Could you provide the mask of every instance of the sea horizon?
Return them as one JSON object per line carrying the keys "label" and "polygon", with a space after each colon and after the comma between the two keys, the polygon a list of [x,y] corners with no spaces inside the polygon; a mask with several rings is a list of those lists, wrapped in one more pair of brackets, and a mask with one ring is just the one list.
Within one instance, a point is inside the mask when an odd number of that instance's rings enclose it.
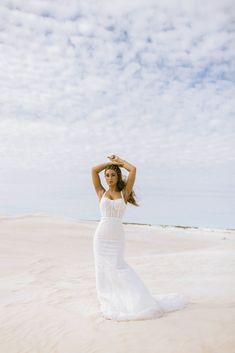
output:
{"label": "sea horizon", "polygon": [[[190,229],[188,230],[193,230],[193,229],[197,230],[214,231],[235,231],[235,228],[231,228],[227,227],[225,228],[221,227],[205,226],[186,225],[182,224],[163,224],[139,222],[122,220],[122,223],[128,225],[150,226],[152,227],[169,228],[167,229],[173,228],[185,230]],[[76,221],[80,222],[98,222],[101,220],[98,218],[96,219],[80,218],[53,213],[55,214],[53,214],[42,212],[37,212],[33,213],[11,214],[6,214],[0,213],[0,220],[6,218],[12,219],[17,218],[37,217],[60,218],[66,220]]]}

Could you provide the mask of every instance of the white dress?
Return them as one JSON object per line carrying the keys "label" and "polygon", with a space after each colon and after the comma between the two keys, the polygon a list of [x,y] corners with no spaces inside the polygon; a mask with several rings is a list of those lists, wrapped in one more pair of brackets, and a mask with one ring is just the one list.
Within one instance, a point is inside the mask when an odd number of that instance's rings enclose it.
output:
{"label": "white dress", "polygon": [[112,200],[104,196],[106,192],[103,195],[100,201],[101,218],[94,235],[93,246],[97,295],[100,305],[101,312],[104,318],[120,321],[131,320],[139,320],[162,317],[166,312],[182,309],[186,306],[187,302],[186,296],[176,293],[172,293],[160,295],[152,295],[132,267],[126,263],[124,258],[125,242],[125,234],[122,219],[126,206],[122,191],[121,192],[122,198]]}

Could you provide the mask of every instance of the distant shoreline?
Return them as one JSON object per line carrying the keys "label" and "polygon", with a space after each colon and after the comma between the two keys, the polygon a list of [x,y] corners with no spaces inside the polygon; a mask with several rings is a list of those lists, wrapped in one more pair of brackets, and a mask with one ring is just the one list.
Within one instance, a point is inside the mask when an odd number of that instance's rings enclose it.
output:
{"label": "distant shoreline", "polygon": [[[234,232],[235,228],[216,228],[200,226],[191,226],[177,225],[157,224],[145,223],[131,222],[127,222],[123,221],[122,223],[128,225],[149,226],[153,227],[170,228],[175,228],[187,230],[193,230],[193,229],[197,230],[218,231],[230,231]],[[32,214],[12,215],[0,215],[0,221],[6,219],[12,219],[16,218],[17,219],[21,218],[34,217],[43,217],[54,218],[58,218],[76,221],[89,222],[98,222],[101,220],[99,219],[80,219],[72,217],[68,217],[60,215],[52,215],[41,213],[36,213]]]}
{"label": "distant shoreline", "polygon": [[[167,228],[173,228],[188,229],[192,229],[203,230],[201,229],[216,231],[235,231],[235,228],[216,228],[200,226],[192,226],[174,225],[157,224],[143,223],[131,222],[127,222],[123,221],[122,223],[124,224],[146,226],[158,227]],[[85,221],[97,222],[101,221],[99,219],[95,220],[91,219],[87,220],[88,219],[80,219],[80,221]]]}

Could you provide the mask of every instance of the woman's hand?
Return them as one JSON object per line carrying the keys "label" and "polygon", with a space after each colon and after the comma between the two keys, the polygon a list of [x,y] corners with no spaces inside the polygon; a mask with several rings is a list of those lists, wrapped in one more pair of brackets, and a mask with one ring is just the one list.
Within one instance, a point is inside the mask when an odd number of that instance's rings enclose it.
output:
{"label": "woman's hand", "polygon": [[121,166],[123,165],[123,160],[119,157],[116,155],[110,155],[112,156],[107,156],[113,164],[117,164]]}

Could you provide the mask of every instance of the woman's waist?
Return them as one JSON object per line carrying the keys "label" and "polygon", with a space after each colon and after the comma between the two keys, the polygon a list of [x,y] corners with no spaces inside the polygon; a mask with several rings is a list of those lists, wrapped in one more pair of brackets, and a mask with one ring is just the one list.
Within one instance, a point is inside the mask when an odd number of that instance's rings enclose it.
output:
{"label": "woman's waist", "polygon": [[122,222],[122,218],[115,216],[101,216],[100,221],[115,221],[123,223]]}

